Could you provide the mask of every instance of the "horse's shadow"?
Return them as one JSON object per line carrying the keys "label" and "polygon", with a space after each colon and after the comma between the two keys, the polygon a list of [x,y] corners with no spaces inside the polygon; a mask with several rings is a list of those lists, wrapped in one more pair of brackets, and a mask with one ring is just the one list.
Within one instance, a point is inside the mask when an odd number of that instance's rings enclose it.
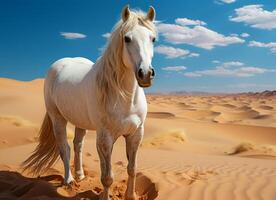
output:
{"label": "horse's shadow", "polygon": [[[91,200],[98,200],[101,189],[97,188],[94,193],[92,190],[82,191],[78,190],[78,185],[76,185],[65,187],[63,184],[63,177],[60,175],[53,175],[43,176],[35,178],[28,178],[17,172],[11,171],[0,171],[0,200],[4,199],[7,200],[13,200],[17,199],[28,200],[32,199],[33,200],[37,199],[50,200],[78,200],[82,199]],[[136,192],[138,196],[138,199],[142,199],[153,200],[158,197],[158,190],[156,184],[151,181],[148,177],[141,173],[138,173],[136,183]],[[115,196],[111,196],[111,199],[123,199],[123,194],[121,190],[120,186],[115,187],[115,191],[113,191]],[[125,179],[124,184],[125,186]]]}
{"label": "horse's shadow", "polygon": [[99,199],[99,195],[90,190],[82,192],[77,193],[74,195],[69,197],[61,195],[57,190],[58,188],[62,186],[63,178],[59,175],[52,175],[35,178],[31,178],[25,177],[18,172],[8,171],[0,171],[0,199],[41,199],[46,200],[51,199],[60,200],[67,199],[65,200],[72,199],[84,199],[97,200]]}

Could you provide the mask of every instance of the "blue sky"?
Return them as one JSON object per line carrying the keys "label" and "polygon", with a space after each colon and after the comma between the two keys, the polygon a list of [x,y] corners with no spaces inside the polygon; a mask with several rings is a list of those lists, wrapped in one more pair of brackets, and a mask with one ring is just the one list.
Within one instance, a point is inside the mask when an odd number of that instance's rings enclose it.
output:
{"label": "blue sky", "polygon": [[272,0],[176,0],[167,1],[163,0],[149,1],[122,1],[60,0],[56,1],[44,0],[0,0],[0,77],[6,77],[21,80],[29,80],[44,77],[50,65],[56,60],[63,57],[83,56],[94,61],[102,54],[100,50],[107,41],[103,35],[110,31],[119,18],[122,7],[127,4],[132,8],[147,10],[149,5],[153,5],[156,9],[158,24],[159,38],[155,45],[155,55],[153,62],[157,75],[154,86],[146,90],[150,92],[182,91],[233,92],[271,90],[276,89],[276,2]]}

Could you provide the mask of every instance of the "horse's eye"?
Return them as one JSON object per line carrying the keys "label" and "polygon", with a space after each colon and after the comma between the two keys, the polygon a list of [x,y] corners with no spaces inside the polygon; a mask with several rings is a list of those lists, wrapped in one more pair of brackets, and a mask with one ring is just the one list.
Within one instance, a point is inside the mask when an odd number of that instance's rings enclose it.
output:
{"label": "horse's eye", "polygon": [[131,42],[131,38],[129,36],[125,36],[124,39],[126,43],[130,43]]}
{"label": "horse's eye", "polygon": [[154,36],[152,39],[153,44],[156,40],[156,38]]}

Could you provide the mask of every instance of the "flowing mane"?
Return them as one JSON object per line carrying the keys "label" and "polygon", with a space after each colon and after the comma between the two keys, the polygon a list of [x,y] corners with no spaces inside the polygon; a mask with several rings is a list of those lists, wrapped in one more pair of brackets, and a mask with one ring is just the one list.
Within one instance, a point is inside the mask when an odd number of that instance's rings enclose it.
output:
{"label": "flowing mane", "polygon": [[123,62],[122,56],[124,37],[125,33],[131,30],[137,25],[141,25],[156,33],[155,27],[154,23],[146,18],[146,14],[141,11],[131,11],[128,20],[124,22],[121,19],[114,27],[103,55],[100,59],[100,66],[97,72],[96,82],[97,86],[97,93],[99,105],[101,109],[105,113],[106,109],[107,101],[111,99],[115,100],[115,104],[119,97],[126,101],[131,98],[131,95],[124,87],[123,81],[125,80],[125,76],[128,69]]}

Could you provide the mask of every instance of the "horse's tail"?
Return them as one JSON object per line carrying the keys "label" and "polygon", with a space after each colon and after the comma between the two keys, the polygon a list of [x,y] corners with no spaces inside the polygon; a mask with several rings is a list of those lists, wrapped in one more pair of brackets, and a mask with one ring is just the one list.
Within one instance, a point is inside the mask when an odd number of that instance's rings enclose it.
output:
{"label": "horse's tail", "polygon": [[27,171],[33,175],[37,175],[44,172],[52,166],[56,161],[59,157],[59,151],[54,134],[52,122],[48,114],[49,113],[46,113],[41,127],[39,133],[39,143],[36,148],[28,158],[22,163],[23,171]]}

